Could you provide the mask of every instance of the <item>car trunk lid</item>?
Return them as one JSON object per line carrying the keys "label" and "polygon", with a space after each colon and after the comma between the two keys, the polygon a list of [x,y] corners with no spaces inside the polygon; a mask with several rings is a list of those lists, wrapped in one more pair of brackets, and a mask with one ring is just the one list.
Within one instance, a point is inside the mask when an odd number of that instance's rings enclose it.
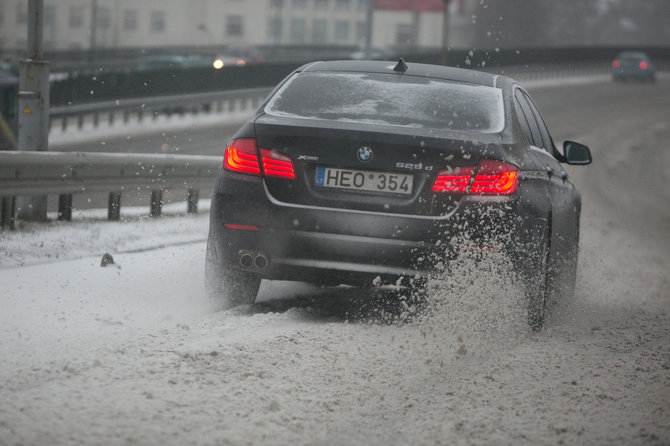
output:
{"label": "car trunk lid", "polygon": [[296,178],[290,181],[279,178],[264,178],[268,193],[275,201],[298,205],[422,216],[440,216],[449,214],[463,198],[463,193],[435,193],[432,189],[438,172],[449,170],[457,172],[463,167],[475,166],[484,153],[490,154],[493,135],[481,135],[490,141],[472,140],[473,135],[462,132],[450,132],[450,138],[427,129],[417,132],[417,128],[405,128],[401,126],[363,125],[333,121],[315,121],[306,119],[280,118],[264,115],[255,121],[255,130],[258,147],[288,156],[294,163]]}

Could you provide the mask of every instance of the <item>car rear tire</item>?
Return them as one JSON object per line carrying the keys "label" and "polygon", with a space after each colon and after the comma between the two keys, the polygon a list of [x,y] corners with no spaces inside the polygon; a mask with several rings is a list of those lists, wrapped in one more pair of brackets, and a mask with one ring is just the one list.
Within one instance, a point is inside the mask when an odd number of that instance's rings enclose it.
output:
{"label": "car rear tire", "polygon": [[235,307],[241,305],[249,305],[254,303],[261,283],[261,278],[254,274],[228,269],[222,264],[215,262],[209,246],[208,248],[205,267],[205,288],[211,304],[215,310],[223,310]]}
{"label": "car rear tire", "polygon": [[566,273],[565,275],[563,291],[561,298],[566,299],[570,299],[574,298],[576,286],[579,246],[579,228],[577,228],[573,246],[568,258],[565,268]]}
{"label": "car rear tire", "polygon": [[531,263],[531,267],[526,282],[527,316],[528,324],[532,330],[536,332],[542,329],[545,321],[548,297],[550,292],[550,282],[548,266],[549,262],[549,248],[547,240],[542,243],[540,251],[536,255],[536,259]]}

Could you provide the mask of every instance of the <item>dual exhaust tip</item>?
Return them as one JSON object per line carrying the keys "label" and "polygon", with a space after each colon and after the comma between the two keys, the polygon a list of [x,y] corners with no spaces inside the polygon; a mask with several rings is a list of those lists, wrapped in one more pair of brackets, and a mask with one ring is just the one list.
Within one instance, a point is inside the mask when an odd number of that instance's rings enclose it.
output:
{"label": "dual exhaust tip", "polygon": [[266,255],[262,253],[254,251],[248,250],[240,250],[238,253],[238,262],[241,267],[247,269],[254,269],[261,270],[267,267],[269,261]]}

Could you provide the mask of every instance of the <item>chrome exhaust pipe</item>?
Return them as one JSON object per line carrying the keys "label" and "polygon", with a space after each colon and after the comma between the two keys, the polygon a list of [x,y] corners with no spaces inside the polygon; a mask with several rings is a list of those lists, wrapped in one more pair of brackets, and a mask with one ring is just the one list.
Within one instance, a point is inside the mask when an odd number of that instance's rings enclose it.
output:
{"label": "chrome exhaust pipe", "polygon": [[251,252],[247,251],[240,251],[238,255],[238,260],[240,265],[244,268],[251,268],[254,264],[254,257]]}
{"label": "chrome exhaust pipe", "polygon": [[266,268],[269,263],[269,261],[265,254],[254,251],[246,250],[240,250],[238,253],[238,262],[241,267],[245,269],[262,269]]}
{"label": "chrome exhaust pipe", "polygon": [[254,260],[254,264],[256,268],[260,269],[264,269],[268,264],[268,260],[266,256],[264,254],[260,253],[259,253]]}

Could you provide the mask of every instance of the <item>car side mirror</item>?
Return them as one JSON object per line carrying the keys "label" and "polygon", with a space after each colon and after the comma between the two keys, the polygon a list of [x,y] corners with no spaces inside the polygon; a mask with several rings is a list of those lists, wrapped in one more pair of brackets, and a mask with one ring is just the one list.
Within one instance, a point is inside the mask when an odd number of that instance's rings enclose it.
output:
{"label": "car side mirror", "polygon": [[564,155],[564,160],[567,164],[574,165],[589,165],[592,161],[592,157],[590,151],[588,147],[582,144],[572,141],[565,141],[563,145]]}

